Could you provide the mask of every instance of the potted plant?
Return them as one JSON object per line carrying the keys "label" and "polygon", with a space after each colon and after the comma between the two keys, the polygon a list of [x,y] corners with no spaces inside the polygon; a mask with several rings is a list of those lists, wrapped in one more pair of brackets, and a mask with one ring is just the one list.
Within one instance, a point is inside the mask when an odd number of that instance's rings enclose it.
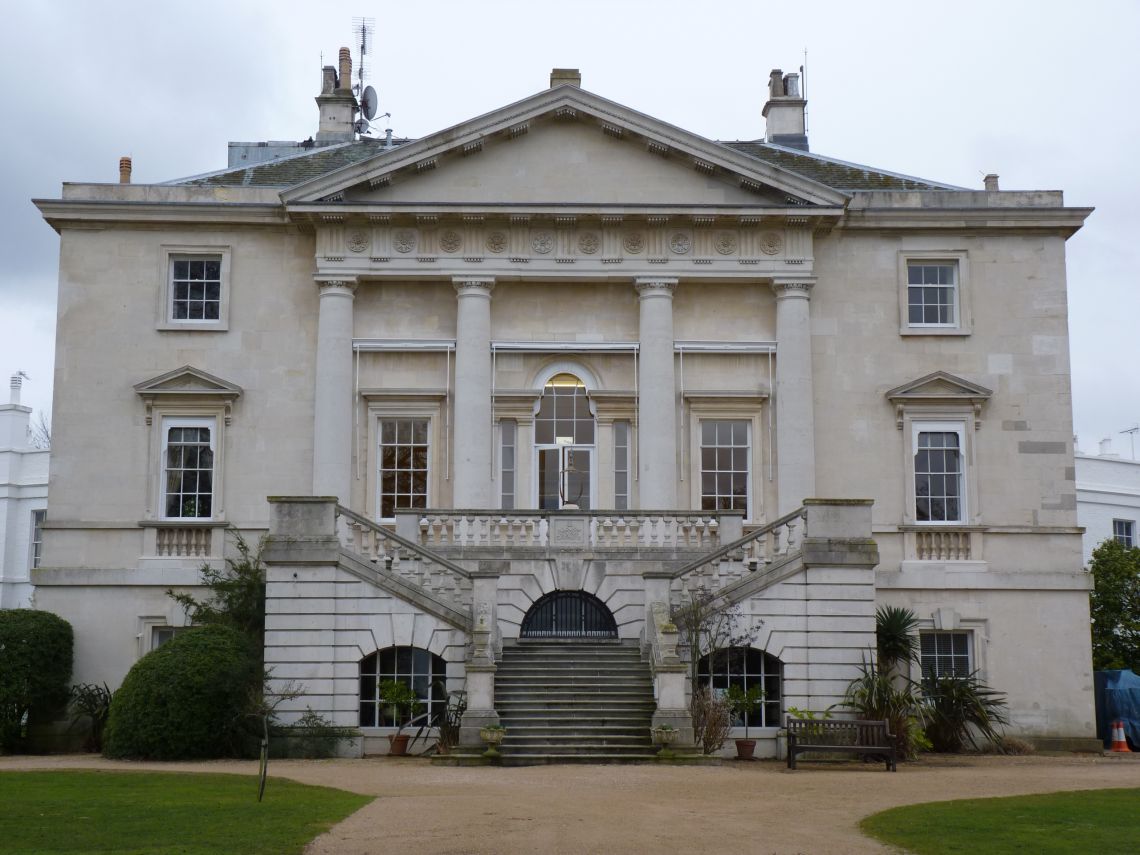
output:
{"label": "potted plant", "polygon": [[399,724],[397,733],[388,736],[390,747],[389,754],[395,756],[406,756],[409,736],[403,733],[403,729],[422,708],[422,703],[410,686],[397,680],[386,680],[379,683],[379,698],[394,714]]}
{"label": "potted plant", "polygon": [[737,751],[737,759],[746,760],[753,759],[756,741],[748,737],[748,716],[760,710],[764,697],[764,692],[759,686],[753,685],[746,691],[739,685],[734,685],[729,687],[726,697],[727,702],[735,714],[745,719],[745,738],[735,740]]}
{"label": "potted plant", "polygon": [[480,737],[488,746],[483,756],[490,758],[498,758],[500,754],[498,747],[503,740],[506,734],[506,729],[501,725],[491,725],[480,728]]}

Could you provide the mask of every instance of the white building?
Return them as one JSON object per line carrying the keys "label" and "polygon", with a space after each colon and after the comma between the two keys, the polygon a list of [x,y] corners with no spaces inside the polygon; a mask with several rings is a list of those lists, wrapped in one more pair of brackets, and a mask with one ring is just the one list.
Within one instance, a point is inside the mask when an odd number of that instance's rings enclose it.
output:
{"label": "white building", "polygon": [[31,605],[33,590],[30,580],[30,571],[39,565],[42,546],[42,527],[45,519],[48,493],[48,451],[31,445],[29,427],[32,409],[20,404],[20,394],[23,378],[18,374],[11,378],[9,404],[0,405],[0,608],[25,608]]}
{"label": "white building", "polygon": [[1083,537],[1083,558],[1087,566],[1095,547],[1107,539],[1114,538],[1128,546],[1140,546],[1138,526],[1140,522],[1140,462],[1112,452],[1110,439],[1101,440],[1098,454],[1092,455],[1076,452],[1075,457],[1078,512],[1078,522],[1085,530]]}
{"label": "white building", "polygon": [[809,153],[797,74],[771,73],[764,140],[713,142],[583,90],[576,70],[554,70],[548,90],[419,140],[356,140],[347,51],[324,75],[317,139],[272,162],[237,161],[219,172],[155,185],[131,185],[128,161],[119,184],[65,184],[61,198],[36,202],[61,239],[52,508],[36,602],[67,617],[77,629],[77,679],[118,682],[134,660],[183,621],[164,590],[195,583],[199,564],[222,558],[225,527],[270,535],[267,656],[279,678],[304,682],[310,694],[299,702],[374,737],[386,731],[376,680],[392,676],[415,682],[427,699],[432,676],[469,691],[468,729],[501,719],[520,730],[520,679],[509,678],[532,637],[608,635],[645,650],[654,691],[634,704],[657,722],[687,726],[685,671],[667,613],[693,591],[713,591],[741,608],[758,637],[734,665],[711,664],[713,682],[761,682],[768,696],[752,723],[771,748],[784,710],[834,705],[872,645],[876,605],[903,604],[919,614],[928,667],[974,670],[1009,695],[1015,731],[1045,743],[1093,736],[1087,576],[1083,572],[1073,476],[1064,247],[1090,210],[1066,207],[1059,191],[969,190]]}

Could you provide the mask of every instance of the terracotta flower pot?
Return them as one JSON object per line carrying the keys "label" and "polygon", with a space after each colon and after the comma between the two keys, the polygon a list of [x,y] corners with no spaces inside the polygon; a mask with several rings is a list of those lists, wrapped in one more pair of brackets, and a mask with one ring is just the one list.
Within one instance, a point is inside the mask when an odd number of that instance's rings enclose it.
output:
{"label": "terracotta flower pot", "polygon": [[756,740],[752,739],[736,739],[735,742],[737,750],[737,759],[745,760],[749,760],[753,759],[754,751],[756,744]]}
{"label": "terracotta flower pot", "polygon": [[409,739],[409,735],[405,734],[387,735],[390,744],[389,755],[394,756],[406,756]]}

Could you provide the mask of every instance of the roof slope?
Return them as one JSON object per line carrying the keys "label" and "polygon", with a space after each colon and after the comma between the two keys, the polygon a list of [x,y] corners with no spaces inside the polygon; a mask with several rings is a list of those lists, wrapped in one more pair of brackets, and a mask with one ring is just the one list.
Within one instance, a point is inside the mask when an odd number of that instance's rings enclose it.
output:
{"label": "roof slope", "polygon": [[366,138],[351,143],[315,148],[311,151],[280,159],[177,180],[169,183],[178,185],[290,187],[374,156],[384,150],[385,140]]}
{"label": "roof slope", "polygon": [[966,189],[957,186],[899,174],[757,140],[753,141],[721,141],[722,145],[770,164],[804,176],[839,191],[908,190],[959,190]]}
{"label": "roof slope", "polygon": [[[775,167],[794,173],[828,187],[842,192],[884,190],[958,190],[965,189],[953,185],[912,177],[760,141],[721,141],[720,145]],[[170,184],[205,186],[254,186],[289,188],[385,152],[383,140],[366,138],[350,143],[321,148],[286,158],[177,180]],[[400,139],[399,144],[413,141]]]}

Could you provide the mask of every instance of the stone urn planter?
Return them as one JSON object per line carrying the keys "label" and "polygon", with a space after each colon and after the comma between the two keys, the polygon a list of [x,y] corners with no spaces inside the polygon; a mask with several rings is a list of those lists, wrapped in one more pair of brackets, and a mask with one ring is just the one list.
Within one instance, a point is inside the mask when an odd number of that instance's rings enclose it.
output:
{"label": "stone urn planter", "polygon": [[480,739],[487,744],[487,748],[483,755],[484,756],[492,759],[501,757],[501,753],[498,746],[501,744],[506,734],[506,729],[499,725],[485,726],[480,729]]}
{"label": "stone urn planter", "polygon": [[657,756],[663,759],[667,759],[674,756],[672,749],[670,747],[675,741],[679,734],[678,730],[668,725],[657,726],[651,728],[651,735],[655,744],[659,745],[660,749]]}

